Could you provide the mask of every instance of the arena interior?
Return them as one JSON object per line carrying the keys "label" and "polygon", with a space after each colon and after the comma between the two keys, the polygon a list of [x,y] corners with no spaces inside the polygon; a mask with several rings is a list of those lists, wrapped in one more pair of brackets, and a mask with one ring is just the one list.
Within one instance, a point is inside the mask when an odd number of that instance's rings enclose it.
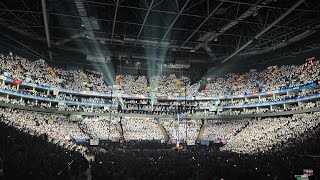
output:
{"label": "arena interior", "polygon": [[295,180],[320,180],[320,52],[320,0],[0,0],[0,180],[181,180]]}

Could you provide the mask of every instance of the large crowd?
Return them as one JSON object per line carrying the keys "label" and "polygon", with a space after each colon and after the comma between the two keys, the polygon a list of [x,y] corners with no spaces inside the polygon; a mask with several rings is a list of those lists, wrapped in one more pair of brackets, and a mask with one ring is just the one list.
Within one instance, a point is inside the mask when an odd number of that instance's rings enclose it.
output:
{"label": "large crowd", "polygon": [[177,120],[171,119],[161,119],[160,121],[164,128],[168,134],[171,140],[174,140],[182,142],[194,142],[197,140],[201,125],[201,122],[194,120],[189,120],[184,118],[182,119]]}
{"label": "large crowd", "polygon": [[109,140],[118,141],[120,138],[120,129],[119,118],[113,118],[107,117],[103,116],[101,117],[87,117],[81,118],[78,122],[78,124],[80,128],[84,132],[89,135],[90,138],[97,138],[105,140]]}
{"label": "large crowd", "polygon": [[289,117],[282,117],[272,118],[256,119],[248,121],[248,125],[240,131],[237,135],[233,136],[225,146],[221,147],[221,151],[222,150],[230,151],[240,153],[255,153],[262,152],[262,153],[273,150],[274,148],[279,147],[286,146],[286,143],[292,139],[296,138],[317,126],[318,126],[319,122],[318,118],[319,114],[300,114]]}
{"label": "large crowd", "polygon": [[56,88],[60,88],[76,90],[88,90],[107,93],[111,93],[113,88],[112,85],[116,84],[120,93],[131,95],[150,95],[154,92],[156,96],[167,97],[178,96],[185,92],[182,90],[186,87],[187,96],[212,96],[237,95],[262,91],[269,91],[278,90],[284,88],[302,85],[319,80],[320,66],[319,61],[309,61],[301,65],[287,65],[278,67],[274,66],[270,67],[265,70],[260,72],[253,70],[244,74],[228,74],[220,78],[212,78],[208,79],[207,86],[204,91],[198,92],[199,85],[191,84],[190,78],[184,77],[176,77],[175,75],[146,77],[144,76],[118,75],[114,84],[106,84],[104,80],[105,78],[101,72],[79,68],[67,69],[52,67],[43,60],[39,60],[31,62],[24,58],[17,56],[10,56],[0,55],[0,71],[2,75],[37,84],[44,85],[48,85]]}
{"label": "large crowd", "polygon": [[157,121],[157,120],[150,118],[129,118],[125,117],[127,118],[122,118],[121,122],[122,124],[124,134],[124,138],[127,140],[164,140],[165,138],[164,134],[161,130]]}
{"label": "large crowd", "polygon": [[[239,115],[258,114],[278,112],[298,110],[312,108],[320,106],[320,102],[316,100],[316,98],[303,102],[298,101],[294,103],[284,105],[280,103],[273,106],[265,107],[255,107],[255,106],[247,108],[220,108],[213,107],[214,109],[210,109],[211,105],[216,102],[187,102],[186,104],[183,102],[160,102],[156,105],[151,105],[150,100],[122,100],[123,106],[121,104],[119,100],[115,98],[112,101],[101,98],[80,98],[76,96],[63,95],[58,98],[67,97],[67,99],[74,99],[73,104],[59,103],[47,101],[42,101],[25,98],[17,98],[14,96],[0,96],[0,101],[2,102],[26,106],[37,107],[47,109],[56,109],[60,111],[70,111],[94,113],[110,113],[137,114],[166,115],[176,115],[182,112],[186,114],[200,116],[212,116],[216,115],[220,116],[229,115]],[[76,102],[91,102],[100,104],[99,106],[89,105],[77,105]],[[201,105],[209,105],[207,109],[200,108]],[[310,95],[318,94],[318,90],[312,93],[307,93]],[[294,95],[290,95],[290,97],[295,97]],[[299,94],[305,94],[304,92]],[[283,97],[289,97],[288,95]]]}
{"label": "large crowd", "polygon": [[[62,114],[41,113],[10,108],[0,108],[0,178],[13,179],[83,179],[89,164],[83,156],[92,153],[95,157],[95,161],[90,163],[92,167],[92,179],[147,179],[245,179],[249,175],[254,179],[287,179],[308,166],[303,166],[305,159],[302,155],[310,154],[317,155],[320,150],[319,142],[316,138],[320,133],[318,113],[309,113],[277,117],[270,117],[250,119],[208,120],[197,121],[186,117],[190,115],[210,116],[259,114],[297,110],[320,107],[320,100],[307,101],[271,107],[261,107],[230,109],[199,109],[204,106],[215,106],[246,105],[291,99],[320,94],[318,90],[305,90],[279,94],[271,94],[257,98],[244,98],[195,101],[175,101],[147,100],[93,97],[35,89],[1,81],[0,88],[25,94],[64,100],[101,104],[101,106],[80,106],[75,103],[66,104],[0,95],[0,101],[26,106],[55,109],[62,111],[72,111],[101,113],[105,116],[81,116],[75,119]],[[306,84],[320,80],[320,61],[309,61],[301,65],[273,66],[259,72],[255,70],[242,74],[228,74],[224,77],[207,79],[206,89],[199,91],[200,83],[192,84],[190,78],[176,75],[149,77],[145,76],[117,75],[114,84],[107,84],[103,73],[97,71],[80,68],[60,68],[49,65],[44,60],[30,61],[22,57],[0,55],[0,75],[40,85],[46,85],[62,89],[120,94],[164,97],[201,96],[206,97],[230,95],[240,95],[265,91],[272,91]],[[192,146],[195,151],[178,152],[174,151],[154,151],[118,149],[107,152],[103,149],[94,149],[78,142],[88,142],[89,138],[117,142],[124,141],[147,145],[148,142],[166,144],[178,142]],[[159,119],[124,116],[115,118],[112,113],[169,115],[173,117]],[[319,160],[314,157],[308,163],[309,167],[320,168]],[[200,141],[209,141],[211,145],[198,149],[196,144]],[[184,118],[176,117],[184,111]],[[218,144],[219,148],[211,148],[212,144]],[[285,166],[281,173],[275,170]],[[112,109],[105,104],[113,105]],[[231,169],[233,174],[228,173]]]}
{"label": "large crowd", "polygon": [[[110,121],[104,117],[87,117],[77,123],[72,123],[64,121],[66,116],[60,116],[26,111],[22,111],[11,109],[3,109],[3,114],[8,117],[7,121],[14,124],[16,127],[24,129],[32,127],[33,132],[43,134],[47,134],[50,138],[55,139],[69,143],[71,147],[76,147],[67,140],[74,139],[87,139],[91,138],[110,139],[117,141],[121,138],[119,133],[121,129],[119,125],[120,120],[114,118]],[[285,139],[277,142],[269,138],[268,144],[259,144],[260,142],[255,139],[249,141],[248,136],[258,133],[249,131],[251,127],[254,130],[259,129],[255,126],[265,123],[271,127],[268,132],[273,130],[272,127],[286,126],[288,124],[281,124],[283,118],[268,118],[257,122],[253,121],[248,125],[242,121],[233,121],[228,124],[217,121],[209,121],[204,132],[203,139],[206,140],[220,142],[226,142],[230,141],[223,149],[243,153],[254,153],[258,151],[267,151],[290,139]],[[178,121],[171,119],[161,119],[158,123],[155,119],[145,118],[123,118],[122,124],[124,139],[129,140],[162,140],[167,139],[164,135],[166,132],[171,140],[185,142],[195,142],[198,138],[201,124],[197,121],[188,120]],[[197,115],[233,115],[244,114],[267,113],[272,111],[268,108],[255,108],[253,109],[244,109],[243,111],[233,110],[218,111],[217,113],[204,111]],[[320,100],[313,102],[300,102],[296,104],[289,105],[284,109],[273,109],[272,112],[289,111],[316,107],[320,107]],[[28,100],[26,103],[18,99],[9,99],[1,97],[1,101],[9,102],[15,104],[35,106],[36,102]],[[92,107],[82,107],[81,111],[94,112],[98,112],[102,113],[111,110],[107,109],[96,109]],[[66,110],[79,110],[79,107],[61,106]],[[44,108],[50,108],[47,103],[40,102],[38,105]],[[164,127],[165,133],[161,131],[161,129],[158,125],[159,122]],[[147,104],[146,100],[142,100],[141,104]],[[265,130],[265,126],[262,124],[262,130]],[[245,125],[246,127],[243,132],[241,131]],[[112,110],[115,113],[120,111]],[[294,117],[293,121],[298,121]],[[238,126],[233,124],[238,122]],[[300,126],[304,127],[303,122]],[[180,107],[176,105],[177,110]],[[296,131],[294,128],[290,130]],[[232,138],[236,134],[234,140]],[[272,138],[277,139],[278,136]],[[15,121],[13,119],[20,119]],[[246,132],[249,134],[244,134]]]}
{"label": "large crowd", "polygon": [[[186,90],[188,96],[210,96],[235,95],[264,91],[271,91],[301,85],[312,82],[317,81],[319,77],[319,61],[309,61],[302,65],[272,66],[261,72],[254,70],[244,74],[227,74],[225,77],[208,79],[205,90],[198,92],[200,84],[192,84],[189,78],[183,76],[179,78],[172,74],[168,76],[155,76],[151,77],[126,75],[117,75],[115,82],[116,86],[106,84],[104,74],[97,71],[78,68],[70,68],[68,69],[53,67],[47,64],[44,60],[30,61],[22,57],[10,55],[0,55],[0,74],[6,77],[11,77],[20,80],[32,83],[51,86],[55,88],[59,88],[82,91],[93,91],[107,93],[117,93],[131,95],[138,95],[164,97],[170,97],[183,96]],[[28,99],[19,99],[12,97],[0,97],[1,101],[30,106],[35,107],[57,109],[61,111],[75,111],[95,113],[125,113],[167,115],[175,115],[181,113],[204,116],[221,115],[256,114],[294,110],[312,107],[318,107],[319,103],[310,101],[307,105],[303,103],[298,103],[282,108],[255,108],[233,109],[223,108],[223,111],[203,109],[199,107],[221,107],[233,105],[238,106],[256,104],[267,102],[291,99],[319,94],[318,90],[310,90],[294,91],[284,94],[271,94],[257,98],[226,99],[214,100],[192,101],[173,101],[125,99],[114,98],[90,97],[82,96],[54,91],[48,91],[37,89],[33,89],[8,83],[0,83],[1,88],[26,94],[65,100],[73,101],[75,105],[62,103],[54,103],[46,101],[36,101]],[[101,107],[93,106],[79,106],[76,102],[85,102],[99,104]],[[113,104],[114,108],[108,106]]]}
{"label": "large crowd", "polygon": [[66,145],[71,149],[78,149],[83,152],[87,149],[81,146],[77,146],[72,139],[89,139],[90,137],[80,129],[77,123],[74,123],[67,120],[66,116],[62,115],[53,114],[45,113],[39,113],[31,111],[27,111],[19,110],[8,108],[0,108],[0,114],[2,118],[1,122],[14,127],[21,131],[28,132],[32,134],[39,135],[45,135],[50,139]]}
{"label": "large crowd", "polygon": [[[253,153],[270,151],[276,147],[283,146],[289,141],[305,133],[319,124],[318,113],[304,114],[300,114],[287,117],[273,117],[252,119],[215,120],[210,120],[202,122],[184,118],[180,120],[168,119],[136,118],[116,118],[112,117],[111,122],[109,116],[93,117],[80,117],[77,121],[73,121],[65,116],[56,114],[40,113],[29,111],[18,110],[9,108],[1,108],[0,113],[2,117],[1,121],[22,131],[32,132],[32,134],[44,134],[49,138],[65,144],[72,149],[78,149],[83,152],[87,150],[84,147],[75,145],[72,140],[98,138],[102,140],[107,140],[120,141],[122,131],[124,139],[128,141],[135,140],[159,140],[163,142],[166,140],[176,141],[194,144],[198,140],[204,140],[216,143],[225,143],[221,150],[242,153]],[[202,128],[204,133],[199,133]]]}
{"label": "large crowd", "polygon": [[[313,178],[318,178],[319,174],[320,162],[317,156],[320,149],[318,138],[320,134],[320,126],[314,126],[314,122],[309,125],[310,130],[300,135],[296,138],[290,138],[290,143],[281,145],[279,151],[254,154],[243,154],[224,152],[218,151],[212,148],[197,149],[193,151],[179,151],[139,150],[124,150],[120,149],[109,151],[102,150],[98,151],[94,149],[87,151],[95,155],[94,161],[88,162],[81,154],[74,150],[62,148],[59,143],[48,141],[49,137],[44,134],[35,134],[31,131],[25,131],[17,126],[8,122],[7,117],[1,115],[0,118],[0,145],[0,179],[30,179],[35,180],[50,179],[88,179],[88,164],[90,164],[91,179],[95,180],[106,179],[185,179],[275,179],[293,179],[294,175],[302,174],[303,169],[313,169],[314,173]],[[234,125],[238,127],[248,120],[244,119]],[[306,119],[313,119],[315,115],[304,115]],[[211,123],[222,127],[221,122],[216,121]],[[229,130],[228,125],[224,125]]]}
{"label": "large crowd", "polygon": [[217,143],[221,143],[219,142],[225,143],[227,142],[244,128],[248,124],[251,119],[231,119],[227,121],[223,120],[212,120],[208,121],[205,125],[205,129],[203,135],[201,139],[203,140],[216,142]]}
{"label": "large crowd", "polygon": [[[88,167],[86,160],[80,155],[94,154],[95,160],[91,164],[92,179],[102,179],[106,178],[115,179],[123,178],[144,179],[194,179],[229,178],[241,179],[248,175],[253,178],[261,178],[272,179],[276,176],[283,180],[307,167],[299,165],[304,160],[300,155],[308,153],[316,154],[317,150],[309,147],[319,143],[314,137],[314,133],[320,132],[318,117],[319,113],[301,114],[285,117],[273,117],[250,119],[243,119],[196,121],[183,118],[179,120],[168,119],[132,118],[127,117],[123,118],[93,117],[78,117],[71,118],[64,115],[40,113],[6,108],[0,108],[0,134],[6,133],[4,137],[26,150],[23,155],[13,155],[9,153],[5,154],[4,175],[10,179],[25,177],[33,179],[80,179],[85,176],[85,172]],[[219,151],[215,148],[194,149],[195,151],[178,152],[166,150],[161,151],[143,150],[127,150],[115,149],[108,152],[104,150],[96,150],[81,144],[75,143],[77,139],[88,139],[95,138],[115,140],[121,138],[121,130],[125,140],[130,141],[162,140],[166,138],[164,133],[168,133],[169,141],[173,140],[190,145],[197,148],[194,144],[197,139],[210,141],[212,143],[222,144]],[[279,166],[279,161],[288,164],[288,170],[278,173],[274,168]],[[319,160],[313,159],[311,164],[313,168],[320,167]],[[41,163],[47,163],[45,168],[35,171]],[[299,157],[303,159],[284,159],[289,156]],[[225,168],[234,172],[232,176],[228,174]],[[45,158],[47,154],[54,153],[50,159]],[[13,171],[14,167],[20,170],[16,175]],[[15,133],[8,135],[7,128]],[[36,158],[37,151],[41,151],[39,158]],[[61,164],[54,163],[57,158]],[[0,148],[2,153],[5,145]],[[64,153],[71,155],[66,158]],[[302,146],[306,142],[309,146]],[[42,147],[46,150],[37,150]],[[29,168],[28,163],[33,164]],[[20,158],[15,161],[14,157]],[[16,149],[14,153],[20,152]],[[46,173],[47,177],[43,178]]]}

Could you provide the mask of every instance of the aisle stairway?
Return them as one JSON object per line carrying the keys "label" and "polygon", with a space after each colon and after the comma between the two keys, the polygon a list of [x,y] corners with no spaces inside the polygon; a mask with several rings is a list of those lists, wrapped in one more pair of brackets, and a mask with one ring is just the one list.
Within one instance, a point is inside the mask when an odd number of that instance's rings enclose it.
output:
{"label": "aisle stairway", "polygon": [[166,141],[170,140],[170,138],[167,132],[160,122],[160,121],[161,120],[157,119],[158,125],[165,138]]}
{"label": "aisle stairway", "polygon": [[125,140],[124,135],[124,133],[122,125],[121,118],[119,122],[118,130],[120,134],[120,138],[123,142]]}
{"label": "aisle stairway", "polygon": [[205,129],[205,127],[206,125],[202,123],[201,128],[200,126],[200,130],[197,137],[196,142],[200,142],[203,136]]}
{"label": "aisle stairway", "polygon": [[234,135],[235,136],[237,136],[243,129],[248,128],[246,127],[250,124],[249,123],[248,121],[244,126],[239,129]]}

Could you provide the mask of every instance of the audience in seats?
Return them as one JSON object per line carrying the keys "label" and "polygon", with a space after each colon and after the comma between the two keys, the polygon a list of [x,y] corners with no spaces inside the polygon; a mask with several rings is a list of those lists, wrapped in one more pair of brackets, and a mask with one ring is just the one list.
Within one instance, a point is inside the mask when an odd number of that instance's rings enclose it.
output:
{"label": "audience in seats", "polygon": [[[175,96],[180,96],[184,94],[183,90],[186,86],[187,96],[212,96],[235,95],[242,95],[248,93],[252,93],[262,91],[271,91],[296,86],[302,85],[319,80],[320,66],[319,60],[299,65],[286,65],[278,67],[274,66],[270,67],[263,71],[259,72],[255,70],[242,74],[228,74],[220,78],[212,78],[208,79],[207,85],[206,89],[201,92],[196,92],[199,88],[199,84],[190,84],[191,80],[187,77],[176,77],[175,75],[163,76],[154,76],[150,77],[140,76],[120,75],[118,87],[119,92],[123,94],[136,95],[154,95],[162,97]],[[11,77],[36,84],[47,85],[58,88],[62,88],[82,91],[89,90],[107,93],[111,93],[113,88],[105,83],[105,79],[104,75],[97,71],[91,70],[83,70],[79,68],[68,69],[54,68],[50,67],[44,60],[39,60],[31,62],[18,56],[10,56],[0,55],[0,66],[1,74],[5,76]],[[84,81],[84,74],[87,76],[90,82]],[[49,72],[49,69],[53,69],[55,75]]]}
{"label": "audience in seats", "polygon": [[208,121],[205,125],[205,129],[202,138],[202,140],[217,142],[225,142],[230,140],[231,139],[239,133],[248,124],[251,119],[231,119],[227,120],[208,120]]}
{"label": "audience in seats", "polygon": [[221,151],[230,151],[240,153],[248,153],[250,154],[262,152],[266,152],[270,151],[276,147],[281,146],[292,139],[297,137],[318,125],[318,114],[301,114],[299,115],[295,115],[291,117],[273,117],[260,119],[260,118],[249,121],[249,123],[246,128],[245,128],[230,140],[225,146],[221,147]]}
{"label": "audience in seats", "polygon": [[64,115],[51,114],[45,113],[41,113],[30,111],[18,110],[7,108],[1,108],[0,113],[4,118],[1,120],[5,123],[15,127],[23,131],[26,130],[32,132],[36,134],[45,134],[49,138],[57,140],[63,142],[67,143],[71,143],[70,139],[89,139],[88,133],[86,134],[79,128],[77,123],[69,122]]}
{"label": "audience in seats", "polygon": [[100,117],[86,117],[82,119],[82,120],[78,122],[81,129],[92,138],[97,138],[107,140],[112,140],[117,141],[120,139],[119,126],[119,118],[111,118],[110,122],[110,117],[106,116],[102,116]]}
{"label": "audience in seats", "polygon": [[130,140],[164,140],[165,138],[163,132],[162,133],[158,124],[157,120],[150,118],[122,118],[121,121],[125,140],[129,141]]}
{"label": "audience in seats", "polygon": [[171,139],[172,140],[178,140],[182,142],[191,141],[196,141],[200,130],[201,122],[194,120],[186,120],[184,119],[180,121],[172,119],[161,119],[160,121]]}

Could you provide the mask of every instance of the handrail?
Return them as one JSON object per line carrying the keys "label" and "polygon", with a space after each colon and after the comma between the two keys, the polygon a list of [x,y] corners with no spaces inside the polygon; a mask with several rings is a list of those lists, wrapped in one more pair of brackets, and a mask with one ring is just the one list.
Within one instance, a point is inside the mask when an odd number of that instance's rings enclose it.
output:
{"label": "handrail", "polygon": [[[127,99],[140,99],[151,100],[151,96],[141,95],[133,95],[112,93],[104,93],[92,91],[84,91],[72,90],[57,88],[51,86],[45,85],[39,85],[15,79],[10,77],[2,76],[0,74],[0,79],[4,80],[4,81],[16,84],[18,84],[30,87],[52,91],[55,91],[64,93],[68,93],[77,95],[81,95],[99,97],[107,97],[105,98],[117,97]],[[229,95],[219,96],[203,97],[199,96],[191,97],[173,97],[169,96],[165,97],[157,97],[158,100],[179,101],[183,101],[185,100],[190,101],[197,100],[201,101],[202,100],[210,100],[229,99],[233,99],[246,98],[264,96],[275,94],[285,93],[288,92],[296,90],[300,90],[320,85],[319,81],[316,81],[309,83],[299,86],[292,87],[273,91],[269,91],[256,93],[251,93],[240,95]]]}
{"label": "handrail", "polygon": [[[267,102],[239,105],[216,106],[199,106],[199,109],[203,110],[210,109],[235,109],[253,107],[269,106],[276,105],[292,103],[320,98],[320,94],[313,94],[315,95],[301,97],[297,98],[284,100]],[[10,90],[4,89],[0,89],[0,93],[17,96],[19,97],[45,101],[51,102],[55,102],[60,103],[58,102],[69,104],[82,105],[102,107],[108,107],[112,106],[115,107],[117,106],[110,103],[101,103],[83,102],[68,100],[66,100],[51,98],[26,94]]]}
{"label": "handrail", "polygon": [[[233,119],[249,118],[266,117],[275,117],[292,115],[297,114],[307,113],[314,112],[318,112],[320,111],[320,107],[313,107],[315,108],[310,108],[298,110],[289,111],[277,112],[272,112],[259,114],[255,114],[243,115],[245,114],[237,115],[226,115],[220,116],[216,115],[212,116],[206,116],[188,115],[189,120],[190,119],[197,120],[207,119],[205,120],[218,119],[230,120]],[[108,113],[91,113],[87,112],[67,111],[62,111],[55,109],[49,109],[34,107],[26,106],[15,104],[10,103],[0,102],[0,107],[4,107],[33,111],[47,113],[61,114],[70,115],[74,115],[95,116],[108,116],[109,118],[110,114]],[[168,118],[175,119],[178,117],[175,115],[160,115],[138,114],[130,114],[130,115],[123,113],[111,113],[112,117],[129,117],[127,116],[134,117],[156,118]]]}

